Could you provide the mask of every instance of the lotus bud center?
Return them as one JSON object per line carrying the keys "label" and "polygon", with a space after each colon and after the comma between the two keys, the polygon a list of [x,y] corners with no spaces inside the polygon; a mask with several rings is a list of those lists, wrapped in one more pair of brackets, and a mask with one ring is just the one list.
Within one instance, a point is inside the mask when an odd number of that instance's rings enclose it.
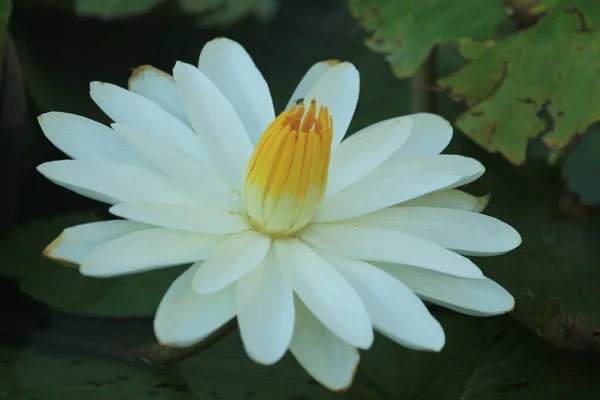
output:
{"label": "lotus bud center", "polygon": [[333,122],[326,106],[320,106],[317,114],[317,105],[315,100],[310,100],[310,106],[306,109],[304,99],[295,102],[290,108],[279,115],[267,128],[260,139],[250,160],[246,171],[243,194],[246,211],[254,228],[262,233],[272,236],[292,236],[308,224],[314,215],[323,197],[327,183],[333,131]]}

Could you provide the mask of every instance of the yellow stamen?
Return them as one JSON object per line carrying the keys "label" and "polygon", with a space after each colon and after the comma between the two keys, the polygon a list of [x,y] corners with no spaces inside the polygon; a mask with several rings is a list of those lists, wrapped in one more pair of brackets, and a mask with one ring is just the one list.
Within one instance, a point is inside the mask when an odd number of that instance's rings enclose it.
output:
{"label": "yellow stamen", "polygon": [[326,188],[333,130],[333,122],[326,106],[321,106],[317,115],[316,101],[312,100],[307,111],[303,100],[299,100],[276,118],[264,132],[248,164],[243,191],[245,206],[253,227],[261,232],[274,236],[289,236],[301,229],[311,220],[322,198]]}

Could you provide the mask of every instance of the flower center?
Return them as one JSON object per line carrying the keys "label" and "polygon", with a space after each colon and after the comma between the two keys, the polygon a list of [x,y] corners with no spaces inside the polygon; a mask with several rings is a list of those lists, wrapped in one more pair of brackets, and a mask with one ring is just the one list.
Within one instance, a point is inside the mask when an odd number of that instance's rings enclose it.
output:
{"label": "flower center", "polygon": [[333,122],[326,106],[321,106],[317,115],[316,101],[312,100],[307,110],[302,98],[277,117],[265,131],[259,141],[247,167],[243,193],[246,211],[254,228],[270,236],[289,236],[301,229],[309,223],[321,201],[326,188],[333,130]]}

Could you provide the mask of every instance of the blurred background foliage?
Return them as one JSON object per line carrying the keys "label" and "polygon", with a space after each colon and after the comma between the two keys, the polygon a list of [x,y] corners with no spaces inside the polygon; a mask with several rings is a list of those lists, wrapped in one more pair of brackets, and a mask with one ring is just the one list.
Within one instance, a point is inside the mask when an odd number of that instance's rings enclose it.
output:
{"label": "blurred background foliage", "polygon": [[0,305],[0,399],[274,399],[307,400],[340,397],[321,388],[289,357],[269,368],[248,361],[232,325],[198,348],[176,351],[156,347],[150,321],[160,298],[180,267],[124,278],[94,279],[81,276],[76,270],[41,258],[41,249],[67,226],[108,217],[105,207],[50,184],[34,171],[37,163],[65,157],[44,139],[35,116],[55,109],[109,122],[88,97],[88,83],[96,79],[125,86],[131,69],[147,63],[169,72],[176,60],[195,63],[203,43],[217,36],[229,36],[245,45],[269,83],[277,108],[282,108],[306,69],[316,61],[334,58],[352,61],[361,73],[361,95],[350,133],[379,120],[416,111],[436,112],[455,122],[457,132],[447,152],[474,156],[488,167],[484,177],[466,188],[476,195],[493,194],[486,212],[513,225],[523,235],[523,246],[504,256],[474,260],[492,277],[516,295],[517,307],[509,316],[478,319],[432,308],[447,332],[447,345],[439,355],[407,351],[379,336],[372,350],[364,352],[353,388],[343,396],[353,399],[459,400],[600,398],[599,370],[600,350],[600,191],[599,70],[600,60],[600,3],[593,0],[191,0],[12,0],[0,0],[0,41],[3,55],[0,67],[0,268],[0,289],[5,300]]}

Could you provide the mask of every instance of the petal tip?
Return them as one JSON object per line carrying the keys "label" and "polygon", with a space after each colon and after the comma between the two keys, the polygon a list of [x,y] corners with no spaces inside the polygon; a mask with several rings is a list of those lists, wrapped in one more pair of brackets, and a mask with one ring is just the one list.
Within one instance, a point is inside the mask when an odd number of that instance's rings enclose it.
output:
{"label": "petal tip", "polygon": [[43,256],[49,259],[69,267],[78,267],[79,264],[70,260],[60,257],[55,254],[55,250],[60,246],[63,241],[64,237],[64,231],[49,244],[46,246],[42,252]]}
{"label": "petal tip", "polygon": [[229,38],[225,37],[217,37],[207,42],[207,44],[212,43],[232,44],[240,45],[239,44],[239,43]]}
{"label": "petal tip", "polygon": [[274,354],[272,354],[268,357],[259,357],[254,354],[253,354],[246,349],[246,353],[251,360],[255,363],[262,366],[270,366],[275,364],[281,360],[287,351],[287,349],[280,353]]}
{"label": "petal tip", "polygon": [[489,203],[491,199],[491,193],[489,193],[485,195],[480,197],[475,197],[476,201],[473,207],[473,212],[479,213],[483,212]]}
{"label": "petal tip", "polygon": [[175,65],[173,69],[174,73],[176,72],[174,71],[179,71],[183,72],[184,71],[188,71],[192,69],[196,69],[195,67],[185,62],[181,61],[176,61]]}
{"label": "petal tip", "polygon": [[434,352],[438,353],[442,351],[445,346],[446,340],[445,334],[440,324],[440,326],[441,334],[436,342],[436,343],[431,346],[431,351]]}
{"label": "petal tip", "polygon": [[[37,118],[39,124],[44,130],[49,124],[56,123],[58,118],[62,118],[61,122],[67,117],[72,117],[76,115],[55,111],[52,111],[40,114]],[[83,117],[77,116],[75,116],[81,118]]]}
{"label": "petal tip", "polygon": [[330,387],[328,388],[336,393],[343,394],[347,392],[351,387],[355,377],[357,373],[360,362],[360,356],[358,351],[355,347],[354,351],[357,357],[354,365],[352,369],[349,381],[342,386],[338,387]]}
{"label": "petal tip", "polygon": [[99,81],[91,81],[89,85],[90,91],[94,91],[106,85],[106,83]]}
{"label": "petal tip", "polygon": [[325,60],[321,62],[321,63],[325,64],[329,66],[333,66],[337,65],[341,63],[341,61],[337,59],[328,59],[330,60]]}
{"label": "petal tip", "polygon": [[131,74],[128,80],[128,86],[129,90],[132,90],[133,85],[139,81],[145,79],[146,75],[154,73],[155,75],[163,77],[173,81],[173,77],[167,73],[161,70],[150,65],[146,64],[147,65],[142,65],[137,67],[133,69]]}
{"label": "petal tip", "polygon": [[363,350],[367,350],[371,348],[374,342],[374,334],[372,326],[371,326],[369,330],[365,332],[364,339],[363,337],[359,343],[357,343],[357,347]]}
{"label": "petal tip", "polygon": [[36,167],[36,169],[38,172],[46,177],[47,177],[48,171],[48,169],[57,161],[50,161],[41,164]]}
{"label": "petal tip", "polygon": [[45,247],[43,251],[43,255],[49,258],[54,258],[52,254],[56,248],[60,245],[64,238],[64,230],[62,233],[49,244]]}
{"label": "petal tip", "polygon": [[516,302],[513,296],[509,294],[511,299],[510,305],[505,312],[505,314],[506,314],[510,313],[514,311],[516,306]]}
{"label": "petal tip", "polygon": [[43,127],[44,121],[48,116],[51,112],[47,113],[46,113],[38,115],[37,118],[38,124]]}
{"label": "petal tip", "polygon": [[431,333],[428,337],[429,338],[427,344],[423,343],[423,348],[422,350],[430,352],[438,353],[442,351],[445,346],[446,340],[445,332],[441,324],[430,314],[431,320],[431,324],[427,331]]}
{"label": "petal tip", "polygon": [[515,248],[521,245],[523,241],[522,237],[515,228],[515,232],[517,236],[517,241],[516,239],[517,244],[516,244]]}
{"label": "petal tip", "polygon": [[99,275],[94,274],[93,269],[94,269],[93,266],[91,268],[88,262],[87,264],[84,260],[80,266],[79,271],[83,276],[92,277],[96,277]]}
{"label": "petal tip", "polygon": [[333,68],[341,69],[346,73],[352,74],[358,76],[359,72],[355,65],[353,63],[346,61],[344,61],[334,65]]}

